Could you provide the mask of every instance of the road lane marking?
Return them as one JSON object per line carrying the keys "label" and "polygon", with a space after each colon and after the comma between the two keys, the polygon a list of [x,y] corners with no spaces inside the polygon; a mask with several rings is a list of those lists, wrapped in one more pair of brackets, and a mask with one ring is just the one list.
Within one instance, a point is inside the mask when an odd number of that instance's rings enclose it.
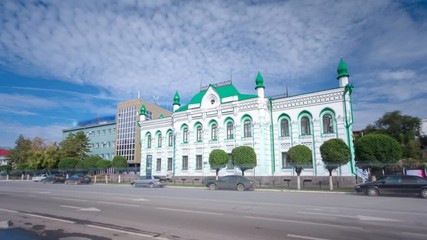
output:
{"label": "road lane marking", "polygon": [[150,201],[150,200],[142,198],[136,199],[125,198],[119,197],[114,197],[114,199],[126,200],[130,201],[128,200],[135,201]]}
{"label": "road lane marking", "polygon": [[97,203],[105,204],[116,205],[123,206],[136,207],[140,207],[139,205],[125,204],[119,203],[109,202],[97,201]]}
{"label": "road lane marking", "polygon": [[84,226],[100,229],[105,230],[106,230],[123,233],[131,235],[133,235],[148,238],[156,239],[161,240],[168,240],[168,238],[158,237],[160,236],[154,236],[147,234],[138,233],[127,231],[111,228],[104,227],[93,225],[88,224]]}
{"label": "road lane marking", "polygon": [[60,205],[62,206],[60,207],[67,208],[77,209],[77,211],[98,211],[98,212],[102,210],[93,207],[85,208],[73,206],[64,205]]}
{"label": "road lane marking", "polygon": [[9,212],[14,213],[18,213],[18,211],[5,209],[0,208],[0,211]]}
{"label": "road lane marking", "polygon": [[320,238],[305,236],[299,235],[287,234],[287,237],[296,238],[304,239],[313,240],[327,240],[329,239]]}
{"label": "road lane marking", "polygon": [[74,199],[64,198],[52,197],[53,199],[62,200],[72,201],[79,202],[87,202],[87,200],[78,199]]}
{"label": "road lane marking", "polygon": [[25,213],[24,214],[26,215],[35,217],[47,219],[57,221],[68,223],[74,224],[76,222],[61,219],[57,218],[48,217],[40,215]]}
{"label": "road lane marking", "polygon": [[350,226],[344,226],[331,224],[321,223],[310,222],[306,221],[288,220],[284,219],[268,218],[263,217],[245,216],[241,216],[243,217],[253,219],[265,220],[270,221],[275,221],[284,222],[301,224],[314,225],[330,227],[339,228],[350,229],[348,228],[359,230],[364,230],[363,228]]}
{"label": "road lane marking", "polygon": [[323,213],[305,212],[298,212],[296,213],[305,214],[314,215],[331,216],[336,217],[351,218],[355,219],[354,218],[358,219],[362,221],[377,221],[396,222],[401,222],[401,220],[393,219],[389,218],[385,218],[368,216],[358,215],[354,216],[346,215],[333,214]]}
{"label": "road lane marking", "polygon": [[406,232],[402,232],[403,235],[409,235],[419,237],[425,239],[427,239],[427,232],[426,234],[414,233]]}
{"label": "road lane marking", "polygon": [[180,212],[195,213],[201,214],[216,215],[222,215],[224,214],[218,213],[208,212],[200,211],[186,210],[182,209],[166,208],[158,207],[155,209],[170,211],[176,211]]}

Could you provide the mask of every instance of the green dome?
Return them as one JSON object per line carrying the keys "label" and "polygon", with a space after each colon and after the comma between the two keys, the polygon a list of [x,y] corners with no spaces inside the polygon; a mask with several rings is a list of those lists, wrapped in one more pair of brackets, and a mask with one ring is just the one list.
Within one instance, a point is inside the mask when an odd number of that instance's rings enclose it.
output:
{"label": "green dome", "polygon": [[159,119],[163,119],[164,118],[163,114],[160,114]]}
{"label": "green dome", "polygon": [[140,115],[144,115],[145,117],[146,113],[146,107],[144,103],[141,107],[140,111]]}
{"label": "green dome", "polygon": [[264,81],[262,76],[258,70],[258,74],[256,80],[256,88],[254,89],[261,88],[265,88],[264,85]]}
{"label": "green dome", "polygon": [[337,70],[338,75],[337,79],[341,78],[342,77],[349,77],[348,70],[346,63],[344,62],[342,58],[341,57]]}
{"label": "green dome", "polygon": [[178,93],[178,91],[176,91],[176,93],[174,97],[174,101],[173,105],[180,105],[180,97]]}

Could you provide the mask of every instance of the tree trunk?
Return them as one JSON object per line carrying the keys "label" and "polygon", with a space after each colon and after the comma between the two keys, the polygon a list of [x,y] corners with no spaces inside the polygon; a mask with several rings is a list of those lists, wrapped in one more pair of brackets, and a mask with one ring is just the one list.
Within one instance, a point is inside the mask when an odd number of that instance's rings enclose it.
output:
{"label": "tree trunk", "polygon": [[333,191],[333,187],[332,174],[332,170],[329,170],[329,187],[330,191]]}
{"label": "tree trunk", "polygon": [[302,168],[296,168],[295,170],[297,174],[297,189],[300,190],[301,190],[300,177],[301,171],[302,173]]}
{"label": "tree trunk", "polygon": [[219,170],[217,168],[216,170],[216,180],[218,180],[218,174]]}
{"label": "tree trunk", "polygon": [[243,170],[242,171],[242,176],[244,176],[244,171],[247,169]]}

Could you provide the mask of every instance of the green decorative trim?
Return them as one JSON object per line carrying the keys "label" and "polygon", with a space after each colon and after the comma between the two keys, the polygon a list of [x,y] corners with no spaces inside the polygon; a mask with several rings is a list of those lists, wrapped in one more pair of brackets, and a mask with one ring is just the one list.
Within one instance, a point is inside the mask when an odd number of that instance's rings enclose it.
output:
{"label": "green decorative trim", "polygon": [[214,119],[213,119],[209,121],[208,126],[208,127],[212,127],[210,126],[214,123],[216,123],[218,127],[218,122]]}
{"label": "green decorative trim", "polygon": [[146,108],[145,104],[143,104],[140,109],[140,115],[146,116]]}
{"label": "green decorative trim", "polygon": [[163,114],[160,114],[159,119],[163,119],[164,118]]}
{"label": "green decorative trim", "polygon": [[180,106],[180,97],[178,93],[178,91],[176,91],[176,93],[174,97],[174,100],[173,105],[177,105]]}
{"label": "green decorative trim", "polygon": [[[355,175],[357,178],[356,170],[355,172],[354,151],[354,147],[350,138],[351,129],[352,123],[353,125],[354,119],[352,105],[352,97],[353,85],[350,83],[345,86],[343,94],[344,115],[345,119],[345,125],[347,136],[347,143],[350,149],[350,167],[351,173]],[[348,91],[349,95],[350,111],[351,116],[351,120],[349,122],[347,112],[346,95]]]}
{"label": "green decorative trim", "polygon": [[235,122],[233,118],[229,117],[225,118],[224,122],[222,123],[226,126],[229,121],[232,121],[233,122],[233,126],[234,126],[234,122]]}
{"label": "green decorative trim", "polygon": [[273,117],[272,108],[272,98],[269,98],[270,110],[270,119],[271,123],[270,126],[270,136],[271,160],[271,168],[272,174],[274,177],[275,171],[275,152],[274,135]]}

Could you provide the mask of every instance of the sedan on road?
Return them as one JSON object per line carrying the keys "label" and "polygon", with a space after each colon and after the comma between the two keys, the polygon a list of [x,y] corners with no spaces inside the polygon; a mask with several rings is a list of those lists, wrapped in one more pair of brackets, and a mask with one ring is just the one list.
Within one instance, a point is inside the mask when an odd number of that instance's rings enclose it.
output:
{"label": "sedan on road", "polygon": [[427,179],[416,176],[402,175],[394,175],[392,176],[386,176],[376,181],[361,184],[357,184],[354,188],[356,192],[360,193],[364,193],[370,196],[377,196],[381,194],[388,194],[413,195],[417,194],[423,198],[427,198]]}
{"label": "sedan on road", "polygon": [[44,183],[65,183],[66,177],[64,175],[58,174],[51,174],[53,175],[48,175],[46,178],[41,181]]}
{"label": "sedan on road", "polygon": [[247,190],[253,190],[255,186],[255,182],[246,178],[247,177],[236,175],[229,175],[231,176],[226,176],[221,178],[218,180],[213,180],[207,181],[206,186],[207,187],[211,190],[223,189],[232,190],[242,191]]}
{"label": "sedan on road", "polygon": [[65,184],[90,184],[91,182],[91,178],[88,176],[81,174],[75,174],[66,179]]}
{"label": "sedan on road", "polygon": [[166,179],[162,178],[158,176],[149,176],[145,177],[141,178],[143,179],[136,180],[130,183],[134,187],[147,187],[151,188],[158,187],[162,187],[166,185]]}
{"label": "sedan on road", "polygon": [[45,174],[40,174],[42,175],[34,176],[32,179],[33,181],[38,182],[43,180],[49,175]]}

